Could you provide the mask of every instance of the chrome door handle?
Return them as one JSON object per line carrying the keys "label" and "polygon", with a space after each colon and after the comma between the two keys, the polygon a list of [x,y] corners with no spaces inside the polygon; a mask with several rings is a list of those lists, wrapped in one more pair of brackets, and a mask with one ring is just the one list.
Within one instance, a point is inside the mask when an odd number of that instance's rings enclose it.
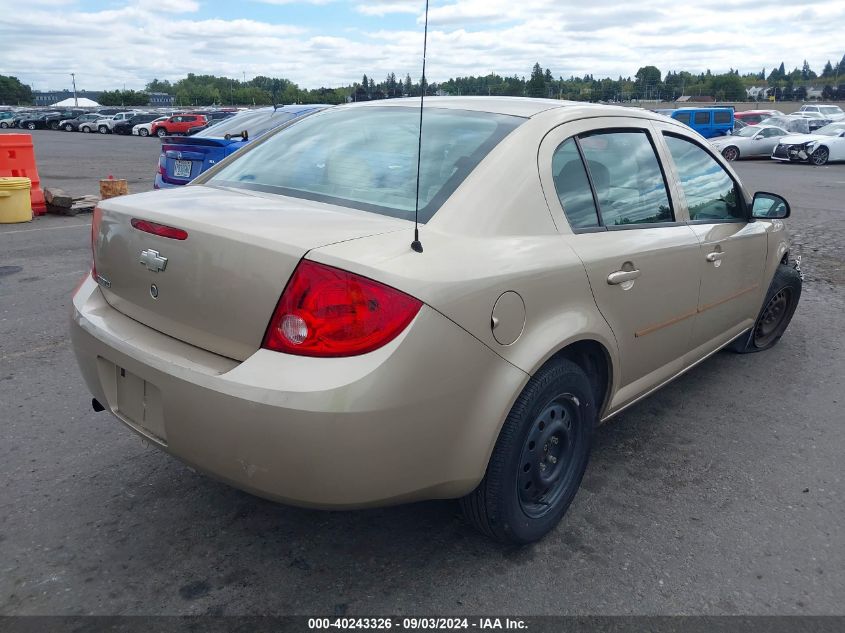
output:
{"label": "chrome door handle", "polygon": [[715,251],[707,254],[706,259],[708,262],[717,262],[725,257],[725,253],[720,251]]}
{"label": "chrome door handle", "polygon": [[637,269],[628,271],[622,270],[608,274],[607,283],[610,285],[616,285],[635,280],[641,276],[641,271]]}

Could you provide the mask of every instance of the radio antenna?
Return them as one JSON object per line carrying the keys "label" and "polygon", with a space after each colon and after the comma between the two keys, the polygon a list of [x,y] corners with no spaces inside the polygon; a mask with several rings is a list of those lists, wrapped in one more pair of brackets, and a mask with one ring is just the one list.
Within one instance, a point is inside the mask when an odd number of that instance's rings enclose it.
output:
{"label": "radio antenna", "polygon": [[414,223],[415,221],[414,235],[414,239],[411,245],[412,250],[419,253],[423,253],[423,247],[419,237],[419,227],[418,220],[419,204],[421,157],[422,132],[423,118],[423,106],[426,87],[426,77],[425,73],[427,44],[427,28],[428,20],[429,0],[426,0],[425,10],[424,43],[421,85],[420,113],[419,122],[418,152],[417,161],[416,190]]}

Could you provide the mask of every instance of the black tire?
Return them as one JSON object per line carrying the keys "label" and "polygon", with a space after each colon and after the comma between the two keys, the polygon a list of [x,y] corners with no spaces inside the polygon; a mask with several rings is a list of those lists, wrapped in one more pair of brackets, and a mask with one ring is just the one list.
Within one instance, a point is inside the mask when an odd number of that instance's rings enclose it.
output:
{"label": "black tire", "polygon": [[735,161],[740,157],[740,153],[738,148],[734,146],[727,146],[722,152],[723,157],[728,161]]}
{"label": "black tire", "polygon": [[817,148],[810,157],[810,162],[814,165],[818,166],[822,166],[826,164],[829,158],[829,151],[827,147],[823,146]]}
{"label": "black tire", "polygon": [[588,462],[596,423],[595,399],[588,377],[578,365],[566,359],[559,359],[546,365],[531,378],[513,406],[500,432],[484,477],[476,489],[459,501],[466,519],[485,535],[504,543],[524,544],[539,540],[557,525],[571,503],[579,487]]}
{"label": "black tire", "polygon": [[168,133],[166,129],[162,127],[161,127],[157,129],[156,134],[159,138],[160,138],[164,137],[168,135]]}
{"label": "black tire", "polygon": [[57,121],[53,121],[49,123],[49,129],[54,130],[54,131],[59,129],[59,122]]}
{"label": "black tire", "polygon": [[1,122],[0,123],[0,128],[5,129],[9,127],[8,123],[4,121],[3,121]]}
{"label": "black tire", "polygon": [[36,129],[36,125],[34,122],[30,122],[25,125],[26,129],[30,130],[34,130]]}
{"label": "black tire", "polygon": [[72,132],[73,131],[73,127],[71,124],[67,124],[64,126],[64,130],[68,132]]}
{"label": "black tire", "polygon": [[81,132],[86,133],[91,133],[92,131],[90,127],[91,126],[82,126],[80,129]]}
{"label": "black tire", "polygon": [[108,134],[110,131],[107,125],[101,125],[99,126],[98,127],[98,132],[101,134]]}
{"label": "black tire", "polygon": [[789,264],[779,264],[754,326],[749,332],[744,334],[729,345],[728,349],[737,353],[750,353],[763,351],[772,347],[779,341],[790,323],[799,302],[802,288],[802,280],[799,271]]}
{"label": "black tire", "polygon": [[149,135],[150,133],[149,132],[146,128],[140,128],[139,131],[139,136],[144,137],[150,136]]}

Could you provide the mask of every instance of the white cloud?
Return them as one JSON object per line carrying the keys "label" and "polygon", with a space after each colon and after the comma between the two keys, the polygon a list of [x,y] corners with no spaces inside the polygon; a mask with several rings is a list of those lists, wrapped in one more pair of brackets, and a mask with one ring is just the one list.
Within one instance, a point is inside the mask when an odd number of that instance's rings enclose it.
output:
{"label": "white cloud", "polygon": [[[283,25],[254,17],[236,20],[213,17],[201,0],[125,0],[104,11],[81,10],[76,3],[59,10],[38,5],[66,0],[6,0],[0,17],[0,74],[15,74],[38,89],[66,87],[70,72],[77,72],[77,87],[91,89],[126,87],[139,88],[154,77],[177,79],[190,72],[240,77],[243,72],[289,78],[304,87],[347,85],[365,73],[379,80],[391,72],[419,78],[422,46],[422,0],[338,0],[329,7],[349,22],[347,30],[326,31],[297,22],[294,8],[285,8]],[[805,0],[788,5],[764,0],[701,0],[688,4],[659,0],[644,0],[626,5],[614,0],[592,0],[581,8],[555,0],[432,0],[427,73],[432,82],[473,74],[527,75],[536,61],[556,75],[632,76],[641,65],[654,64],[662,70],[758,71],[785,62],[788,69],[801,65],[805,57],[818,73],[827,59],[837,62],[845,52],[840,26],[845,20],[845,4],[840,0]],[[400,31],[384,28],[401,20],[408,26]],[[258,11],[243,11],[243,15],[258,16]],[[329,0],[299,0],[314,4]]]}

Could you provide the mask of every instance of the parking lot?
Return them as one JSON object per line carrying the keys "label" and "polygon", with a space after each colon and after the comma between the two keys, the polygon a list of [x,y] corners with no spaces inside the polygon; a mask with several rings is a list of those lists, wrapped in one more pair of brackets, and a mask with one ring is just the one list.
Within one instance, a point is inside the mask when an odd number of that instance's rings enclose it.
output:
{"label": "parking lot", "polygon": [[[789,226],[806,276],[801,304],[782,342],[769,352],[741,356],[721,352],[601,428],[581,491],[558,529],[533,547],[511,548],[493,544],[463,522],[455,502],[443,501],[376,510],[328,513],[287,507],[261,500],[196,473],[142,441],[107,413],[94,414],[66,335],[71,293],[90,265],[90,216],[40,218],[30,224],[0,225],[0,491],[0,614],[525,614],[842,614],[845,597],[845,413],[845,348],[841,339],[845,328],[845,164],[816,167],[760,161],[734,163],[749,189],[783,193],[793,205]],[[33,134],[42,181],[77,195],[96,193],[100,177],[127,178],[132,192],[150,190],[160,142],[154,139],[40,131]]]}

